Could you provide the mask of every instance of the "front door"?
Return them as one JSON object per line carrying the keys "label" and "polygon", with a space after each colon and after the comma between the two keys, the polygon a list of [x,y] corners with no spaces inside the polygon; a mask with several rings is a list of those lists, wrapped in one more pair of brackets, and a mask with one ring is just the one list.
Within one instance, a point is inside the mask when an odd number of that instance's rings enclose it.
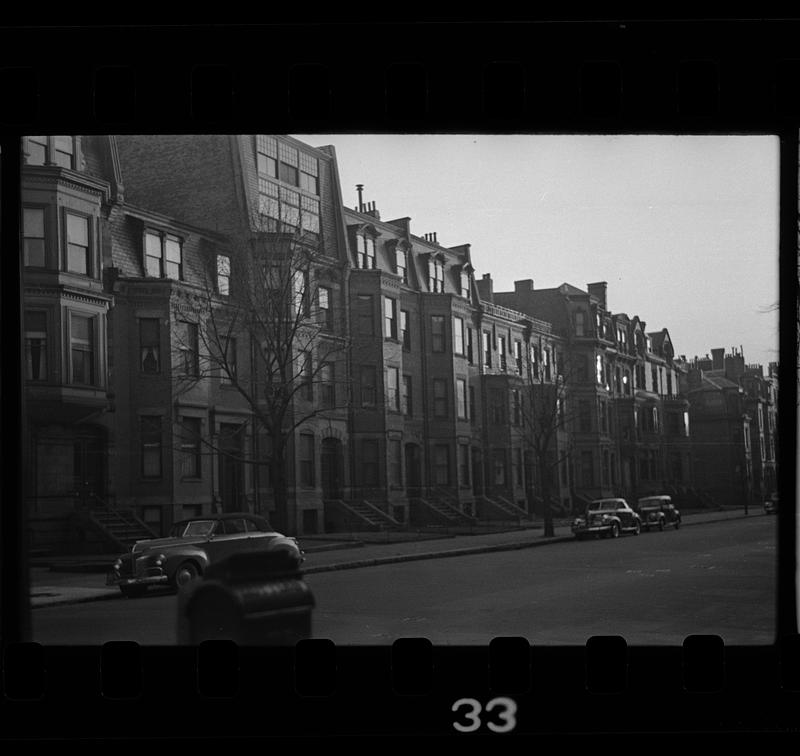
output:
{"label": "front door", "polygon": [[219,477],[219,493],[222,503],[222,512],[238,512],[246,510],[244,486],[243,435],[243,426],[223,424],[220,430],[220,448],[218,469]]}
{"label": "front door", "polygon": [[420,491],[422,478],[421,471],[421,459],[420,448],[417,444],[409,443],[405,447],[406,486],[408,495],[413,496],[420,496]]}
{"label": "front door", "polygon": [[77,494],[78,504],[82,509],[105,505],[105,448],[99,435],[90,437],[79,437],[74,440],[73,447],[73,470],[74,490]]}
{"label": "front door", "polygon": [[473,495],[480,496],[484,494],[483,486],[483,466],[481,453],[479,449],[474,446],[471,451],[472,460],[472,469]]}
{"label": "front door", "polygon": [[321,482],[323,499],[339,499],[343,498],[342,485],[343,458],[341,441],[334,438],[326,438],[322,440],[321,453]]}

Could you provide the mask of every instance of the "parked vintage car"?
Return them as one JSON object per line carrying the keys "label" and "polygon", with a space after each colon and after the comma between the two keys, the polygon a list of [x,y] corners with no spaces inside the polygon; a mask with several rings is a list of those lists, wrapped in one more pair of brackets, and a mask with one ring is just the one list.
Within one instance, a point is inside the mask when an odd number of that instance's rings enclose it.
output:
{"label": "parked vintage car", "polygon": [[638,499],[637,506],[642,522],[642,527],[647,531],[653,528],[663,531],[665,527],[672,526],[677,530],[681,524],[681,515],[674,505],[670,496],[666,495],[655,495]]}
{"label": "parked vintage car", "polygon": [[572,532],[578,540],[591,536],[596,537],[602,536],[615,538],[625,531],[638,535],[641,529],[641,521],[639,516],[628,504],[624,498],[609,498],[594,500],[588,505],[584,514],[575,518],[572,524]]}
{"label": "parked vintage car", "polygon": [[764,500],[763,505],[764,512],[767,514],[773,514],[777,513],[779,501],[779,496],[777,492],[771,494]]}
{"label": "parked vintage car", "polygon": [[271,552],[283,550],[297,561],[298,567],[304,560],[304,555],[296,539],[276,532],[265,518],[247,513],[228,513],[188,519],[174,524],[168,537],[136,541],[130,552],[119,555],[107,577],[107,584],[119,586],[121,592],[128,597],[140,596],[152,585],[166,585],[178,588],[204,573],[207,568],[233,554],[267,551]]}

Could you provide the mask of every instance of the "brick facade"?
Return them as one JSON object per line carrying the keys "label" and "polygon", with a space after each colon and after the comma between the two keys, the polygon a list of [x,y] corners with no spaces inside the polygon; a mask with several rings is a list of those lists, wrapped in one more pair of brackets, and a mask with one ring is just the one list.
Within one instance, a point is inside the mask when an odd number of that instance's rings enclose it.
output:
{"label": "brick facade", "polygon": [[[35,546],[79,547],[90,531],[76,527],[76,513],[103,507],[129,511],[159,534],[180,517],[242,508],[266,514],[287,532],[302,534],[362,526],[372,517],[387,525],[442,523],[443,512],[485,520],[506,519],[550,511],[566,514],[596,496],[686,492],[714,470],[691,446],[708,431],[693,397],[707,395],[686,362],[676,356],[667,330],[648,331],[645,321],[609,310],[605,282],[537,291],[532,280],[518,281],[513,292],[494,292],[490,274],[475,275],[469,245],[446,247],[432,234],[414,235],[410,218],[382,220],[374,202],[344,207],[333,147],[315,148],[284,136],[128,136],[27,140],[22,202],[28,210],[25,233],[26,389],[29,400],[27,493]],[[301,249],[314,250],[306,272],[307,317],[325,319],[307,354],[308,386],[296,375],[287,426],[285,512],[274,501],[273,443],[257,412],[213,361],[214,348],[203,339],[212,312],[224,320],[254,280],[264,249],[277,250],[299,227]],[[758,493],[774,488],[775,381],[762,380],[752,366],[737,373],[754,448],[747,457]],[[259,367],[263,349],[242,325],[226,335],[234,339],[236,377],[256,392],[265,390]]]}

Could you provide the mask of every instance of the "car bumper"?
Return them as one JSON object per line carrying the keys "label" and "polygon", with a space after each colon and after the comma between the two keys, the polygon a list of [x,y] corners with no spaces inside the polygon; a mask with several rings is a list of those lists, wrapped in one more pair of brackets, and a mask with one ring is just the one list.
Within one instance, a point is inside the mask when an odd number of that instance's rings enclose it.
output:
{"label": "car bumper", "polygon": [[572,529],[573,534],[577,535],[590,534],[594,534],[610,532],[612,528],[612,524],[605,525],[590,526],[574,527]]}
{"label": "car bumper", "polygon": [[143,586],[161,584],[168,582],[168,576],[159,569],[158,571],[150,570],[151,574],[136,576],[122,576],[118,571],[112,570],[106,577],[106,584],[119,586],[144,585]]}

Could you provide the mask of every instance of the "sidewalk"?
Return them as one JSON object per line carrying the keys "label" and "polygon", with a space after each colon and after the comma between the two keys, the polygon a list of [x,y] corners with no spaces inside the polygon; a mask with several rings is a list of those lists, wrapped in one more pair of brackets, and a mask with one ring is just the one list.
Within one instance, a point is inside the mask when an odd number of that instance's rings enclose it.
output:
{"label": "sidewalk", "polygon": [[[306,555],[302,573],[311,574],[328,571],[359,568],[414,560],[431,559],[534,547],[573,539],[569,520],[557,520],[554,524],[554,537],[544,538],[541,522],[528,526],[495,532],[475,534],[387,533],[360,533],[310,536],[299,539]],[[105,585],[105,575],[118,554],[105,555],[51,557],[32,560],[30,576],[31,590],[31,604],[33,608],[115,598],[122,599],[119,589]],[[682,526],[686,526],[746,517],[742,508],[682,513]],[[765,516],[761,509],[750,508],[749,517]]]}

